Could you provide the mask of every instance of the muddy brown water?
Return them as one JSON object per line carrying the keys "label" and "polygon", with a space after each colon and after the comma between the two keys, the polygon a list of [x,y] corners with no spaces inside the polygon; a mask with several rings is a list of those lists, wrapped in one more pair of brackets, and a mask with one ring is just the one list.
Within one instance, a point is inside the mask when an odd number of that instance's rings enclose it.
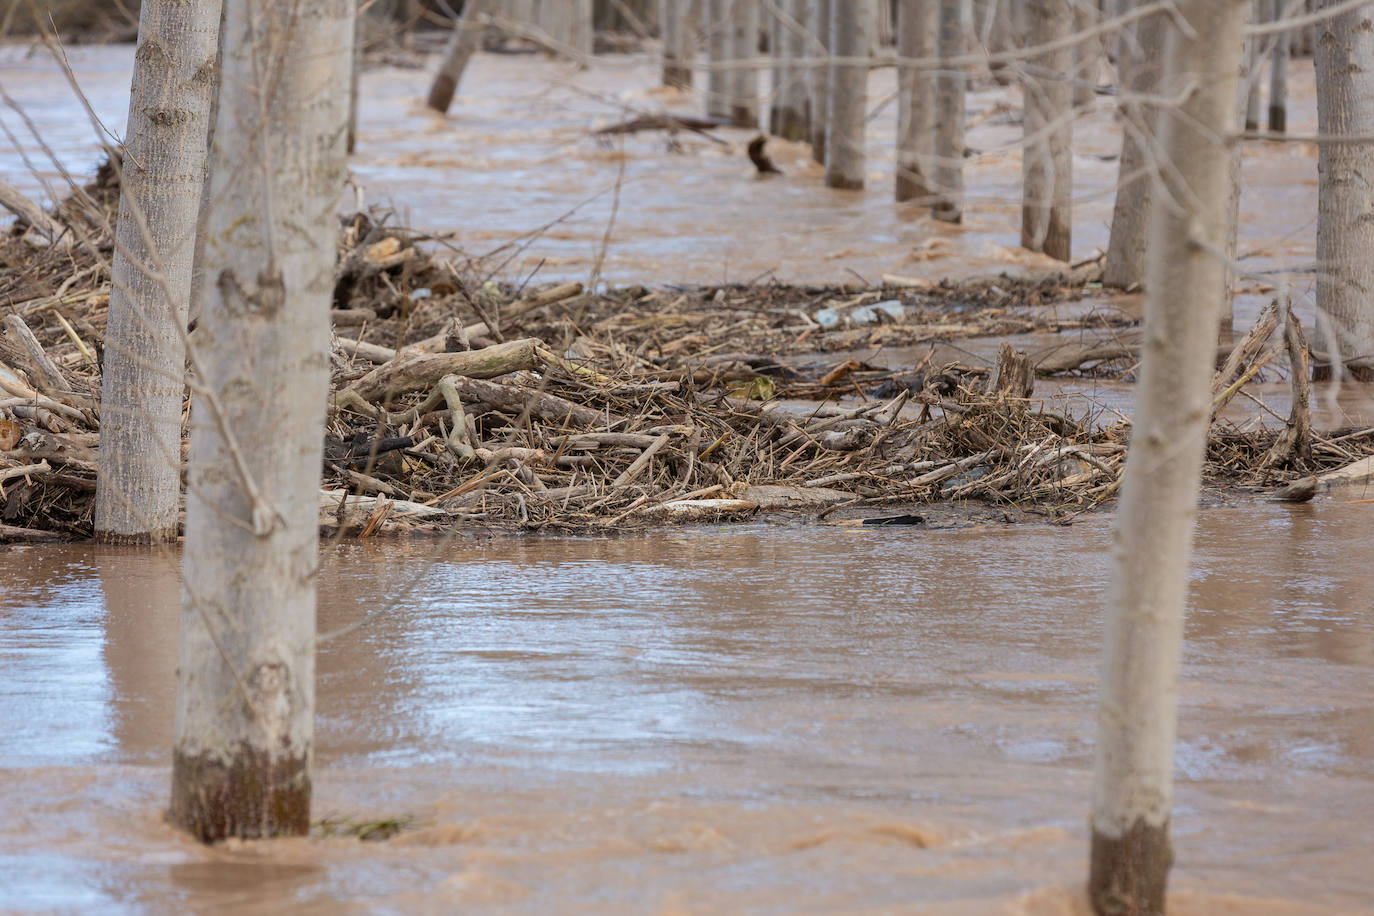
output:
{"label": "muddy brown water", "polygon": [[[320,629],[333,632],[380,608],[370,625],[321,647],[315,814],[363,819],[413,815],[416,826],[386,844],[332,838],[199,848],[164,825],[177,596],[174,558],[78,547],[0,549],[0,805],[0,912],[759,912],[1080,913],[1102,598],[1110,568],[1110,518],[1092,517],[1072,526],[930,532],[800,527],[724,527],[629,538],[344,544],[322,554]],[[658,91],[648,57],[607,58],[585,73],[539,58],[478,56],[449,118],[424,112],[425,72],[386,68],[364,75],[358,178],[367,200],[393,204],[410,224],[454,233],[454,244],[479,255],[547,226],[501,269],[504,276],[587,279],[597,261],[612,282],[837,281],[887,272],[928,278],[1047,265],[1016,247],[1020,164],[1007,90],[984,88],[970,95],[970,202],[964,227],[945,227],[889,200],[893,119],[890,70],[874,73],[869,191],[826,192],[803,146],[769,144],[786,177],[756,182],[742,155],[746,132],[721,131],[728,145],[646,133],[601,146],[587,132],[636,108],[696,109],[696,100]],[[1374,913],[1374,734],[1371,504],[1330,499],[1299,507],[1245,505],[1203,512],[1183,672],[1174,913]],[[1246,146],[1240,254],[1256,272],[1236,310],[1244,327],[1279,275],[1293,280],[1309,325],[1316,154],[1298,144]],[[23,108],[64,167],[82,178],[98,158],[97,132],[43,52],[0,47],[0,86]],[[1106,101],[1076,124],[1076,254],[1105,245],[1118,138]],[[110,131],[122,131],[132,51],[124,46],[68,49],[90,105]],[[0,176],[35,195],[61,180],[11,108],[0,113],[23,147],[0,137]],[[1106,412],[1129,410],[1129,386],[1069,379],[1042,390]],[[1367,388],[1320,393],[1325,426],[1368,416]],[[1310,63],[1294,65],[1292,130],[1315,131]],[[923,350],[864,356],[886,365],[917,362]],[[1286,413],[1282,386],[1254,389],[1277,412]],[[956,342],[977,355],[996,342]]]}
{"label": "muddy brown water", "polygon": [[[161,822],[169,778],[177,593],[174,558],[78,546],[0,551],[0,806],[0,909],[19,912],[262,911],[764,912],[1080,913],[1101,612],[1109,564],[1110,519],[1097,516],[1067,528],[1024,527],[935,532],[784,526],[717,527],[633,538],[350,543],[322,551],[319,629],[329,633],[372,613],[367,625],[320,648],[315,816],[414,817],[416,826],[386,844],[334,838],[200,848]],[[1374,846],[1374,586],[1370,504],[1328,500],[1309,505],[1214,508],[1202,513],[1182,678],[1178,763],[1176,911],[1199,913],[1374,913],[1368,866]]]}

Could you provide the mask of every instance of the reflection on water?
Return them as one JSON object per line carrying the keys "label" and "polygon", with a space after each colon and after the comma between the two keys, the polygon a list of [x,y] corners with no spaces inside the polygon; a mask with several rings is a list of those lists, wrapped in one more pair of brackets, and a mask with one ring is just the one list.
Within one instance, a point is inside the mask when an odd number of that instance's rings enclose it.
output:
{"label": "reflection on water", "polygon": [[[1108,569],[1109,519],[1093,518],[1068,529],[1028,527],[933,533],[831,528],[728,527],[637,538],[345,544],[324,551],[320,627],[330,632],[372,614],[370,624],[320,649],[316,814],[417,815],[421,828],[385,845],[325,839],[200,849],[161,824],[171,723],[177,586],[172,558],[89,548],[13,549],[0,553],[7,587],[0,603],[1,805],[24,813],[0,831],[0,905],[42,910],[253,906],[278,901],[336,912],[345,902],[407,911],[479,906],[516,911],[792,911],[801,899],[833,911],[930,905],[949,912],[1078,912],[1101,608]],[[1179,911],[1221,912],[1225,893],[1249,895],[1238,912],[1324,912],[1324,906],[1374,910],[1365,872],[1374,834],[1374,723],[1368,690],[1374,657],[1368,506],[1326,501],[1307,506],[1218,509],[1203,513],[1184,663],[1178,771]]]}

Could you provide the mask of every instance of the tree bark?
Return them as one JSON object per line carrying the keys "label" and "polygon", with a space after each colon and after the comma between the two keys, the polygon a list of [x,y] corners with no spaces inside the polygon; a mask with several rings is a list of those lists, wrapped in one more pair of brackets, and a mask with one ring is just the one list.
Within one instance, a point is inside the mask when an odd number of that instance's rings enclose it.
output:
{"label": "tree bark", "polygon": [[185,344],[200,205],[206,170],[209,118],[215,90],[220,4],[215,0],[188,6],[174,0],[147,0],[142,5],[126,137],[103,369],[101,443],[95,513],[96,538],[111,542],[148,544],[177,537],[181,466],[181,426],[184,389]]}
{"label": "tree bark", "polygon": [[170,820],[203,841],[308,832],[314,689],[315,588],[318,496],[329,367],[329,319],[338,205],[346,173],[344,151],[354,0],[315,0],[304,17],[300,5],[253,0],[227,0],[222,89],[212,157],[212,193],[207,229],[205,310],[200,322],[189,473]]}
{"label": "tree bark", "polygon": [[[1117,109],[1117,116],[1123,126],[1123,141],[1115,203],[1103,276],[1104,286],[1126,289],[1143,284],[1154,182],[1158,167],[1152,147],[1155,135],[1156,114],[1154,105],[1142,100],[1156,95],[1159,87],[1167,19],[1158,13],[1123,30],[1117,50],[1118,82],[1125,94]],[[1128,12],[1130,0],[1120,0],[1119,11]]]}
{"label": "tree bark", "polygon": [[917,66],[917,62],[927,63],[936,58],[939,21],[939,0],[901,0],[898,18],[899,93],[898,102],[898,145],[895,190],[895,200],[902,201],[930,197],[932,193],[935,113],[935,71],[926,66]]}
{"label": "tree bark", "polygon": [[1209,391],[1219,307],[1215,292],[1224,280],[1225,266],[1218,254],[1226,245],[1230,153],[1237,117],[1236,103],[1247,0],[1184,0],[1177,8],[1195,34],[1170,29],[1165,60],[1167,85],[1161,95],[1170,99],[1187,91],[1180,106],[1159,111],[1160,147],[1170,163],[1171,194],[1184,208],[1160,207],[1153,211],[1143,361],[1114,542],[1114,571],[1110,587],[1095,757],[1089,897],[1097,914],[1162,914],[1172,853],[1169,833],[1177,707],[1176,696],[1188,570],[1210,402]]}
{"label": "tree bark", "polygon": [[733,47],[732,56],[738,64],[732,72],[730,118],[733,126],[754,129],[759,125],[759,67],[753,62],[759,58],[760,13],[757,0],[733,0],[731,19],[732,29],[731,39]]}
{"label": "tree bark", "polygon": [[[1023,196],[1021,246],[1063,261],[1071,260],[1072,175],[1072,154],[1073,50],[1067,47],[1039,55],[1028,62],[1024,84]],[[1028,0],[1031,47],[1066,39],[1072,34],[1074,22],[1069,0]]]}
{"label": "tree bark", "polygon": [[692,0],[660,0],[659,18],[662,41],[662,85],[680,89],[690,88],[692,84],[692,58],[693,50],[689,25],[689,13]]}
{"label": "tree bark", "polygon": [[[1075,63],[1075,80],[1072,92],[1072,104],[1077,107],[1087,107],[1095,100],[1099,66],[1103,56],[1103,46],[1100,40],[1092,39],[1078,42],[1072,52]],[[1095,26],[1099,20],[1096,4],[1083,0],[1072,0],[1072,31],[1081,33]]]}
{"label": "tree bark", "polygon": [[[963,196],[965,95],[967,82],[965,70],[960,66],[942,64],[936,79],[935,140],[935,188],[938,198],[932,206],[932,215],[936,219],[952,223],[962,223]],[[939,29],[937,39],[938,57],[943,61],[962,55],[964,51],[963,3],[959,0],[939,0]]]}
{"label": "tree bark", "polygon": [[808,3],[804,0],[779,0],[784,15],[777,18],[778,46],[775,53],[779,83],[774,88],[774,109],[777,116],[773,119],[772,132],[786,140],[797,141],[806,139],[808,130],[808,91],[807,70],[798,63],[807,55],[806,36]]}
{"label": "tree bark", "polygon": [[[1245,46],[1246,59],[1244,76],[1245,106],[1244,130],[1253,132],[1259,129],[1262,100],[1260,73],[1264,62],[1263,55],[1263,47],[1266,39],[1256,36],[1247,39]],[[1250,0],[1250,16],[1253,21],[1260,22],[1266,18],[1268,4],[1266,0]]]}
{"label": "tree bark", "polygon": [[707,109],[708,116],[715,118],[730,118],[731,106],[733,91],[733,71],[729,66],[734,48],[732,40],[731,0],[706,0],[709,4],[707,17],[709,69],[708,76]]}
{"label": "tree bark", "polygon": [[867,112],[867,90],[874,10],[871,0],[858,0],[852,3],[832,2],[830,34],[831,33],[833,57],[830,63],[828,107],[830,126],[827,137],[825,182],[828,187],[854,190],[863,189],[866,169],[865,148],[865,124]]}
{"label": "tree bark", "polygon": [[456,23],[439,68],[431,84],[427,99],[428,107],[441,113],[446,113],[472,55],[478,50],[485,28],[482,18],[491,0],[467,0],[460,18]]}
{"label": "tree bark", "polygon": [[[1284,31],[1272,37],[1275,43],[1271,59],[1270,87],[1268,113],[1268,129],[1272,132],[1281,133],[1286,132],[1287,80],[1288,65],[1291,51],[1292,35],[1291,31]],[[1270,0],[1271,21],[1280,21],[1283,16],[1284,0]]]}
{"label": "tree bark", "polygon": [[[1318,168],[1319,176],[1317,238],[1317,317],[1313,364],[1315,379],[1350,377],[1362,381],[1374,381],[1374,219],[1374,149],[1365,144],[1323,143],[1319,148]],[[1363,135],[1374,134],[1374,9],[1363,7],[1338,14],[1317,24],[1315,60],[1319,133],[1324,136]],[[1336,4],[1323,0],[1323,8]]]}
{"label": "tree bark", "polygon": [[829,83],[831,47],[830,29],[832,0],[809,0],[810,20],[818,48],[807,53],[809,57],[822,57],[810,69],[810,98],[811,118],[809,134],[813,160],[824,165],[830,121],[829,104]]}

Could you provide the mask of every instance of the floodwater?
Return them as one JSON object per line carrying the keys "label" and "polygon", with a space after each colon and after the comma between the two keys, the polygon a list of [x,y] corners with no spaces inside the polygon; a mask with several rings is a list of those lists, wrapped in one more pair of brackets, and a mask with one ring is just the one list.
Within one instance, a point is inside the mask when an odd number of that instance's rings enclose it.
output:
{"label": "floodwater", "polygon": [[[0,551],[0,807],[0,909],[10,912],[256,911],[709,913],[742,912],[1081,913],[1093,720],[1110,521],[1098,516],[1071,526],[941,531],[779,526],[722,527],[630,538],[350,543],[322,551],[320,631],[370,622],[320,649],[315,817],[414,817],[414,827],[385,844],[335,838],[199,847],[161,822],[169,776],[177,585],[172,558],[82,546]],[[1207,509],[1202,515],[1182,678],[1176,831],[1175,913],[1374,913],[1368,866],[1374,846],[1374,579],[1369,504],[1327,500],[1307,505]]]}
{"label": "floodwater", "polygon": [[[320,630],[369,624],[321,647],[315,814],[367,819],[412,816],[415,826],[386,844],[334,838],[198,847],[162,823],[168,780],[177,595],[174,558],[84,547],[0,549],[0,806],[0,912],[855,912],[1081,914],[1100,619],[1109,567],[1110,518],[1097,516],[1072,525],[932,532],[784,526],[726,527],[625,538],[355,543],[322,552]],[[605,57],[589,72],[535,57],[478,56],[447,118],[423,110],[426,71],[386,68],[365,73],[356,179],[362,195],[475,256],[499,251],[500,276],[587,279],[597,267],[610,282],[839,281],[891,273],[926,278],[1048,265],[1018,248],[1015,92],[982,86],[972,96],[967,222],[950,228],[892,201],[892,72],[872,76],[869,190],[826,191],[803,146],[769,142],[785,177],[756,181],[742,152],[749,132],[721,130],[725,144],[647,132],[601,144],[589,131],[645,110],[699,111],[699,99],[658,89],[647,56]],[[1374,854],[1374,551],[1366,493],[1299,506],[1245,505],[1202,513],[1181,694],[1174,912],[1204,914],[1374,913],[1368,862]],[[0,87],[15,104],[0,111],[0,178],[31,194],[63,193],[59,165],[81,180],[95,168],[100,130],[123,131],[131,55],[129,47],[71,47],[71,65],[102,128],[94,127],[46,52],[0,47]],[[1316,164],[1311,146],[1253,143],[1246,148],[1240,252],[1251,275],[1236,310],[1242,328],[1280,280],[1291,281],[1309,326]],[[1118,137],[1105,99],[1076,123],[1076,254],[1086,258],[1106,242]],[[1043,389],[1107,411],[1128,411],[1128,386],[1069,379]],[[1368,388],[1318,393],[1319,426],[1367,417]],[[1292,131],[1315,131],[1310,62],[1294,62]],[[1276,413],[1287,413],[1282,386],[1253,389]],[[915,362],[924,350],[869,358]]]}

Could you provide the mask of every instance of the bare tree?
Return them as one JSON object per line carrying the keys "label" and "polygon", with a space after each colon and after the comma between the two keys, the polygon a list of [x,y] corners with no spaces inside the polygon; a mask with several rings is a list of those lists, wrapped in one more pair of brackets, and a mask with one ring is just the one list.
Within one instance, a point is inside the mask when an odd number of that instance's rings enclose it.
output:
{"label": "bare tree", "polygon": [[[824,164],[830,120],[829,111],[829,57],[831,53],[831,42],[830,29],[832,0],[809,0],[809,18],[822,60],[811,67],[810,94],[811,124],[809,133],[813,160]],[[818,56],[813,52],[808,56]]]}
{"label": "bare tree", "polygon": [[[1071,258],[1073,85],[1070,78],[1073,66],[1073,48],[1065,46],[1041,53],[1027,63],[1024,87],[1023,199],[1021,246],[1067,262]],[[1074,19],[1069,0],[1028,0],[1027,9],[1030,22],[1029,42],[1033,46],[1050,46],[1073,35]]]}
{"label": "bare tree", "polygon": [[[1291,48],[1292,32],[1285,30],[1272,37],[1275,43],[1271,58],[1270,84],[1268,114],[1268,129],[1273,132],[1282,133],[1286,131],[1287,87],[1287,74]],[[1270,0],[1271,21],[1281,21],[1284,15],[1284,0]]]}
{"label": "bare tree", "polygon": [[725,118],[730,117],[733,94],[733,70],[728,67],[735,49],[732,40],[731,0],[705,0],[709,4],[706,19],[708,35],[707,39],[710,68],[708,72],[707,112],[710,117]]}
{"label": "bare tree", "polygon": [[[1155,129],[1155,108],[1150,99],[1156,95],[1160,80],[1167,19],[1156,13],[1122,30],[1117,52],[1118,82],[1121,94],[1116,114],[1122,125],[1123,137],[1115,202],[1103,275],[1104,285],[1123,289],[1141,285],[1144,279],[1153,187],[1152,173],[1156,170]],[[1121,13],[1127,11],[1132,0],[1119,0]]]}
{"label": "bare tree", "polygon": [[[1369,217],[1374,208],[1374,148],[1362,143],[1323,143],[1319,148],[1318,214],[1316,243],[1318,320],[1314,345],[1314,378],[1327,379],[1348,375],[1360,381],[1374,381],[1374,222]],[[1368,6],[1338,12],[1318,24],[1315,57],[1319,132],[1328,137],[1374,134],[1374,35]],[[1332,0],[1322,0],[1322,9],[1338,5]]]}
{"label": "bare tree", "polygon": [[759,68],[755,62],[759,56],[759,42],[761,22],[758,0],[732,0],[733,4],[731,13],[733,56],[736,63],[731,82],[732,87],[730,113],[731,123],[736,127],[757,128],[759,121]]}
{"label": "bare tree", "polygon": [[208,132],[215,88],[220,6],[218,0],[186,6],[174,0],[145,0],[142,6],[121,176],[121,188],[103,369],[99,466],[95,512],[96,538],[127,543],[153,543],[176,538],[180,500],[182,406],[184,397],[185,333],[189,314],[197,225],[206,167]]}
{"label": "bare tree", "polygon": [[662,83],[667,86],[683,89],[692,87],[692,57],[694,51],[690,26],[692,0],[660,0],[659,18],[662,43]]}
{"label": "bare tree", "polygon": [[932,215],[939,220],[954,223],[962,222],[964,181],[963,177],[965,97],[967,80],[964,68],[948,62],[963,55],[965,42],[964,5],[960,0],[939,0],[939,25],[937,49],[941,63],[936,80],[935,149],[936,160],[935,183],[938,198],[932,206]]}
{"label": "bare tree", "polygon": [[205,268],[208,287],[198,334],[188,494],[170,820],[204,841],[308,831],[314,694],[315,585],[322,439],[329,370],[329,314],[339,198],[347,171],[344,150],[348,79],[353,33],[351,0],[227,0],[222,85],[213,150]]}
{"label": "bare tree", "polygon": [[483,17],[491,0],[467,0],[460,18],[455,23],[453,32],[438,70],[431,84],[427,99],[428,107],[441,113],[446,113],[471,57],[479,48],[485,29]]}
{"label": "bare tree", "polygon": [[828,111],[830,124],[827,139],[825,182],[830,188],[863,189],[867,161],[864,148],[869,60],[873,37],[873,3],[869,0],[857,0],[852,3],[832,2],[830,31],[833,56],[830,62]]}
{"label": "bare tree", "polygon": [[1162,914],[1172,853],[1170,837],[1177,684],[1187,580],[1206,431],[1210,418],[1210,383],[1220,303],[1215,293],[1224,279],[1230,158],[1237,117],[1236,101],[1247,0],[1182,0],[1176,7],[1188,26],[1169,31],[1165,61],[1167,83],[1162,96],[1183,101],[1159,111],[1160,146],[1169,163],[1169,200],[1157,199],[1152,216],[1143,359],[1115,539],[1095,755],[1089,896],[1097,914]]}
{"label": "bare tree", "polygon": [[898,15],[899,94],[898,99],[898,144],[895,189],[895,200],[902,201],[930,197],[933,183],[935,72],[927,64],[936,57],[939,20],[939,0],[901,0]]}
{"label": "bare tree", "polygon": [[807,71],[800,63],[807,54],[806,37],[808,6],[806,0],[776,0],[781,11],[777,18],[777,46],[774,51],[777,67],[778,83],[774,88],[774,113],[771,129],[778,136],[794,141],[806,139],[808,129],[809,107]]}
{"label": "bare tree", "polygon": [[[1075,65],[1075,79],[1072,96],[1073,105],[1080,107],[1091,105],[1095,97],[1098,70],[1103,57],[1103,44],[1095,39],[1078,41],[1073,50]],[[1098,23],[1099,13],[1095,0],[1069,0],[1072,7],[1072,27],[1075,32],[1084,33]]]}

